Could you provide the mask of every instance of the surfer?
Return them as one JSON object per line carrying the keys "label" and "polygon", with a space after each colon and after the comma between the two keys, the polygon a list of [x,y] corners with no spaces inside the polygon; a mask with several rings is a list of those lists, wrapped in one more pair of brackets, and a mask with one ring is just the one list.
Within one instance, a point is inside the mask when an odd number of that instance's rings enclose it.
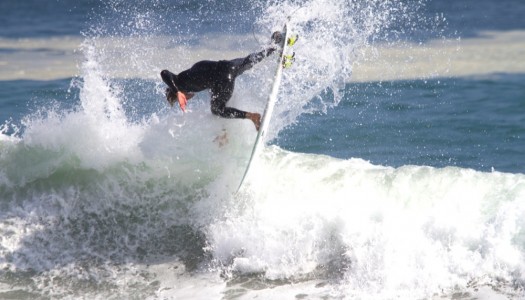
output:
{"label": "surfer", "polygon": [[193,97],[194,93],[209,89],[211,92],[211,112],[215,115],[225,118],[233,118],[248,119],[253,122],[257,130],[259,130],[262,116],[258,113],[243,111],[226,105],[232,96],[236,77],[240,75],[271,54],[276,50],[276,46],[282,41],[282,34],[276,31],[271,37],[273,44],[260,52],[253,53],[243,58],[239,58],[231,60],[210,61],[206,60],[195,63],[191,68],[176,74],[164,69],[160,74],[163,81],[169,86],[166,90],[166,99],[173,106],[176,100],[184,112],[187,101]]}

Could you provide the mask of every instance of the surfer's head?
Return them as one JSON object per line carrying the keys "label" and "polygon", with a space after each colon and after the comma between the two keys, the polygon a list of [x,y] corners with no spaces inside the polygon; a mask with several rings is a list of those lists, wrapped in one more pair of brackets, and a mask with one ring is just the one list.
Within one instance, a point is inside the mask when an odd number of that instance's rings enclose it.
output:
{"label": "surfer's head", "polygon": [[178,90],[176,86],[174,81],[177,76],[178,75],[174,74],[167,70],[163,70],[160,74],[163,81],[169,86],[172,91],[176,93]]}

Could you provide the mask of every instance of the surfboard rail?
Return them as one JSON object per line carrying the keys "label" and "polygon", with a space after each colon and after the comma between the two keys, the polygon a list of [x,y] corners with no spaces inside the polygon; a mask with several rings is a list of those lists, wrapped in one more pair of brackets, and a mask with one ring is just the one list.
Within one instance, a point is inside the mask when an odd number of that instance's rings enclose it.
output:
{"label": "surfboard rail", "polygon": [[266,135],[277,99],[279,88],[281,83],[285,57],[288,46],[289,32],[289,24],[286,22],[283,28],[284,37],[280,51],[280,56],[270,94],[269,94],[267,103],[261,120],[261,124],[253,147],[252,152],[243,176],[238,187],[237,192],[241,190],[245,181],[248,176],[252,164],[254,160],[258,155],[264,145],[264,139]]}

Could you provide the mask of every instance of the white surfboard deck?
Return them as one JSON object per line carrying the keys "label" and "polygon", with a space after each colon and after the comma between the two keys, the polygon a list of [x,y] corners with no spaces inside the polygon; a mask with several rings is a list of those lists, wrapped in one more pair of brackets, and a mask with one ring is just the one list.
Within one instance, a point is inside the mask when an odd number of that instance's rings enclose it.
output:
{"label": "white surfboard deck", "polygon": [[266,135],[277,99],[279,88],[281,83],[283,67],[284,57],[288,48],[289,28],[288,23],[285,23],[283,30],[284,36],[283,44],[280,50],[280,56],[270,95],[269,95],[267,104],[263,113],[259,130],[244,174],[237,190],[238,193],[246,180],[254,160],[259,154],[265,144],[264,140]]}

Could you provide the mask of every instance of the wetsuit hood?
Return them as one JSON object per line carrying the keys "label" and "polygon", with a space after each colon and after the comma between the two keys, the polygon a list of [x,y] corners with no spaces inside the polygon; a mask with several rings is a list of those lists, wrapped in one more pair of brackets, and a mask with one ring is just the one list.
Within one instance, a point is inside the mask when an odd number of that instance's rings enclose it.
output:
{"label": "wetsuit hood", "polygon": [[175,81],[177,81],[177,79],[178,75],[170,72],[171,71],[166,70],[162,70],[160,74],[162,79],[173,93],[177,93],[179,90],[179,89],[176,85]]}

